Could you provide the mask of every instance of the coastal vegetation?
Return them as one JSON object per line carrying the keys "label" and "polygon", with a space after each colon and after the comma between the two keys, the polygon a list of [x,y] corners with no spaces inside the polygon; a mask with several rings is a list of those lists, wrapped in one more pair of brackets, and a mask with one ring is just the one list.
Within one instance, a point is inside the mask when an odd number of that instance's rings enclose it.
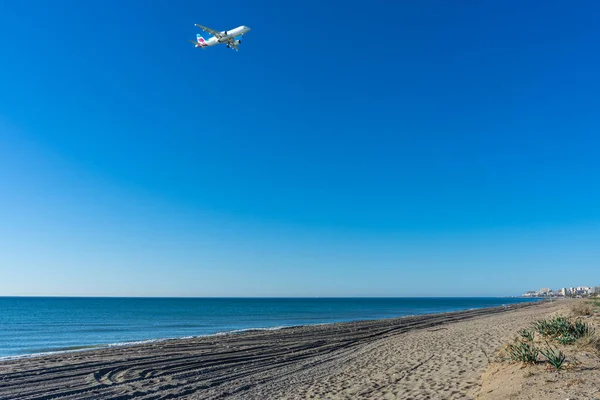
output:
{"label": "coastal vegetation", "polygon": [[538,361],[539,349],[534,345],[532,340],[525,339],[525,340],[518,339],[513,343],[508,345],[506,350],[511,360],[517,362],[521,362],[525,364],[534,364]]}
{"label": "coastal vegetation", "polygon": [[597,398],[600,379],[600,302],[589,299],[570,300],[556,304],[556,311],[530,321],[525,328],[517,331],[514,339],[499,350],[491,361],[482,378],[482,386],[478,400],[497,400],[509,398]]}
{"label": "coastal vegetation", "polygon": [[534,323],[535,330],[544,337],[556,340],[557,341],[562,344],[572,344],[577,340],[584,337],[594,335],[594,329],[587,323],[578,318],[574,320],[560,315],[553,318],[539,320]]}
{"label": "coastal vegetation", "polygon": [[566,357],[563,352],[547,343],[546,347],[539,351],[546,357],[548,363],[558,371],[562,369],[565,359],[566,361]]}
{"label": "coastal vegetation", "polygon": [[[582,339],[586,339],[586,341],[591,347],[595,347],[600,341],[594,339],[595,329],[591,327],[589,323],[582,321],[579,317],[575,319],[560,315],[547,319],[539,319],[533,323],[531,329],[524,329],[519,331],[519,337],[516,338],[513,343],[507,345],[505,351],[510,361],[533,365],[541,362],[538,357],[541,355],[546,359],[545,362],[557,371],[562,370],[566,358],[565,354],[555,345],[571,345]],[[542,337],[536,341],[536,334]]]}

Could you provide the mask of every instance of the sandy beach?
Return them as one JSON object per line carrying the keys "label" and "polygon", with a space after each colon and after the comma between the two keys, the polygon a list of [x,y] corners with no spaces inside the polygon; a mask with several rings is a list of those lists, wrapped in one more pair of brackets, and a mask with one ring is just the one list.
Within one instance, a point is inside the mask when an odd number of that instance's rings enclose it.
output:
{"label": "sandy beach", "polygon": [[534,303],[423,316],[289,328],[271,331],[252,331],[190,339],[173,340],[108,349],[66,353],[0,362],[0,399],[224,399],[439,399],[478,398],[482,387],[482,378],[498,349],[514,338],[516,332],[536,320],[568,309],[568,300],[551,303]]}

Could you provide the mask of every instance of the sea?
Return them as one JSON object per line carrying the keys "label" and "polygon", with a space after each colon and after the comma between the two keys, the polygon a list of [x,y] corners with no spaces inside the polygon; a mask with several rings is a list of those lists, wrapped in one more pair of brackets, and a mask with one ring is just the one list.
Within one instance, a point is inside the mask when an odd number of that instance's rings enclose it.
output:
{"label": "sea", "polygon": [[536,300],[535,299],[486,297],[468,298],[242,298],[83,298],[61,297],[0,297],[0,359],[65,351],[81,351],[86,349],[108,347],[175,338],[204,336],[255,329],[276,329],[292,326],[387,318],[499,306]]}

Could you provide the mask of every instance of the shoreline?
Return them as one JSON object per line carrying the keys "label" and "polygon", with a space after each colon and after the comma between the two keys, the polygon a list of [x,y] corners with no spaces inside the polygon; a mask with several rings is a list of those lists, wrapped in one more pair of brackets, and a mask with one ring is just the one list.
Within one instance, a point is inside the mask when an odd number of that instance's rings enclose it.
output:
{"label": "shoreline", "polygon": [[274,331],[282,329],[307,326],[327,325],[331,323],[325,323],[321,324],[309,324],[293,326],[283,326],[260,328],[254,328],[242,329],[212,333],[212,334],[162,338],[139,340],[133,341],[94,345],[88,345],[74,346],[77,348],[69,348],[17,355],[5,356],[0,356],[0,366],[3,361],[25,359],[80,352],[103,350],[109,350],[115,348],[133,346],[141,346],[149,344],[171,341],[195,339],[209,337],[226,335],[241,334],[245,332],[256,331]]}
{"label": "shoreline", "polygon": [[0,356],[0,364],[6,361],[25,359],[63,354],[101,350],[108,350],[113,348],[134,346],[150,344],[157,342],[164,342],[178,340],[196,339],[208,337],[239,334],[246,332],[257,331],[275,331],[283,329],[307,327],[348,323],[393,320],[401,318],[434,316],[437,315],[448,314],[465,311],[490,309],[523,304],[536,304],[544,302],[545,298],[531,301],[525,301],[517,303],[508,303],[493,307],[479,307],[440,312],[421,314],[410,314],[393,317],[350,320],[346,321],[326,322],[307,324],[277,326],[269,327],[245,328],[198,335],[192,335],[177,337],[171,337],[144,339],[113,343],[93,344],[84,344],[61,349],[56,349],[52,350],[14,355]]}
{"label": "shoreline", "polygon": [[[397,356],[398,370],[403,363],[415,364],[430,347],[425,346],[422,350],[410,349],[413,344],[432,335],[441,338],[431,343],[435,346],[455,337],[449,331],[468,324],[498,325],[494,320],[511,320],[520,315],[536,315],[541,311],[557,305],[543,302],[527,302],[497,307],[375,320],[288,327],[276,330],[256,330],[186,339],[174,339],[157,342],[0,361],[0,398],[29,398],[44,399],[63,396],[70,399],[109,398],[113,397],[148,399],[161,397],[176,398],[310,398],[305,386],[325,385],[327,380],[340,375],[340,381],[315,398],[327,397],[336,391],[360,390],[347,387],[359,378],[346,379],[342,372],[364,364],[365,369]],[[362,379],[375,377],[391,369],[379,367],[374,372],[357,374]],[[399,344],[410,346],[404,350],[390,353],[390,348]],[[383,352],[381,357],[370,359],[374,350]],[[424,361],[431,362],[433,355]],[[339,398],[349,398],[340,393]]]}

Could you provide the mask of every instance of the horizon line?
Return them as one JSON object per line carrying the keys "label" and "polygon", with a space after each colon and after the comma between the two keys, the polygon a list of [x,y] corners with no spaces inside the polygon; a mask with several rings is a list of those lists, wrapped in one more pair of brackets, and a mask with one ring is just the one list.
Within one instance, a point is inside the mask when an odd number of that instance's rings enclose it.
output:
{"label": "horizon line", "polygon": [[370,296],[366,295],[358,296],[114,296],[100,295],[96,296],[76,295],[0,295],[0,298],[115,298],[166,299],[313,299],[317,298],[338,299],[349,298],[347,299],[362,298],[414,298],[531,298],[526,296],[520,295],[486,296],[457,296],[449,295],[445,296],[441,295],[437,296]]}

